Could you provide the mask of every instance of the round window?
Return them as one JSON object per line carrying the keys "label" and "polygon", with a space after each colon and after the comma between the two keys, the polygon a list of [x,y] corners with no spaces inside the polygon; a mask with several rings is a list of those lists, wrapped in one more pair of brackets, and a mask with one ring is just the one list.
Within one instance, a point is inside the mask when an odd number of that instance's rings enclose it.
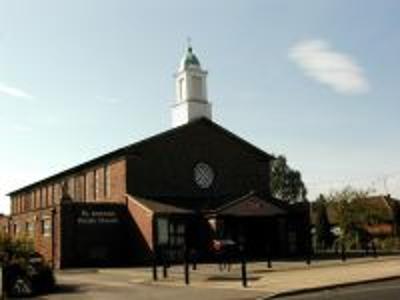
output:
{"label": "round window", "polygon": [[202,162],[195,164],[194,171],[194,180],[197,185],[201,188],[204,189],[209,188],[212,184],[215,176],[214,173],[213,169],[207,164],[203,162]]}

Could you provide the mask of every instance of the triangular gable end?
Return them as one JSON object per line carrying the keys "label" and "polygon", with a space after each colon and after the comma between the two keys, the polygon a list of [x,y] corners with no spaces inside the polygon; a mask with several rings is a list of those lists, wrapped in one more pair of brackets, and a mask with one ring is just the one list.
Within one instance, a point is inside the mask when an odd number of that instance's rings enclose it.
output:
{"label": "triangular gable end", "polygon": [[223,216],[240,216],[244,217],[248,216],[269,217],[287,214],[287,211],[267,201],[262,199],[257,196],[251,195],[252,196],[242,198],[234,201],[217,209],[216,214]]}

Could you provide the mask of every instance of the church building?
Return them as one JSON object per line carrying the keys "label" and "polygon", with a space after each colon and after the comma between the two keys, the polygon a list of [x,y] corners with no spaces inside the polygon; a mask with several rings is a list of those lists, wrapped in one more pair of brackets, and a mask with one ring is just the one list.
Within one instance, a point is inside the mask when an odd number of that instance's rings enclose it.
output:
{"label": "church building", "polygon": [[290,205],[274,198],[270,188],[271,161],[275,158],[216,123],[212,119],[212,108],[207,96],[207,72],[202,67],[191,46],[186,50],[176,75],[176,100],[172,107],[172,128],[156,135],[93,159],[11,192],[11,213],[8,231],[13,237],[27,237],[32,239],[36,250],[57,268],[93,266],[117,266],[148,263],[152,258],[155,250],[161,248],[171,261],[179,261],[182,257],[182,250],[184,246],[196,252],[199,259],[210,259],[212,255],[211,245],[213,240],[229,240],[243,244],[248,257],[265,258],[267,250],[272,256],[288,256],[304,254],[307,245],[308,213],[306,205]]}

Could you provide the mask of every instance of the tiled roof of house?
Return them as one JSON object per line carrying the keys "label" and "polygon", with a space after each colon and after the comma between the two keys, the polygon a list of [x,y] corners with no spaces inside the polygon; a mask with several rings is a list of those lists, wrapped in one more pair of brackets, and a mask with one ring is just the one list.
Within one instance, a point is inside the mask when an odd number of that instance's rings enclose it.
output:
{"label": "tiled roof of house", "polygon": [[[391,197],[391,195],[376,195],[374,196],[370,196],[365,198],[354,200],[359,202],[362,205],[366,205],[369,209],[380,212],[383,218],[389,222],[393,219],[393,212],[400,209],[400,200]],[[330,224],[338,224],[338,217],[337,212],[334,206],[328,203],[327,207],[327,211],[328,219]],[[316,221],[317,209],[317,204],[313,204],[311,212],[311,221],[314,225]]]}

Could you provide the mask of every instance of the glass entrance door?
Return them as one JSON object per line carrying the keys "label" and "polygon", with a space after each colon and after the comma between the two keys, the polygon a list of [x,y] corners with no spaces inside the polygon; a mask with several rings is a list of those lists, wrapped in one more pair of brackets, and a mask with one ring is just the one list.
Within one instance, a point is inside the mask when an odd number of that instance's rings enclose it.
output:
{"label": "glass entrance door", "polygon": [[185,243],[185,225],[183,221],[175,220],[170,220],[169,223],[169,236],[168,251],[169,259],[173,261],[178,261],[183,259],[183,251]]}

